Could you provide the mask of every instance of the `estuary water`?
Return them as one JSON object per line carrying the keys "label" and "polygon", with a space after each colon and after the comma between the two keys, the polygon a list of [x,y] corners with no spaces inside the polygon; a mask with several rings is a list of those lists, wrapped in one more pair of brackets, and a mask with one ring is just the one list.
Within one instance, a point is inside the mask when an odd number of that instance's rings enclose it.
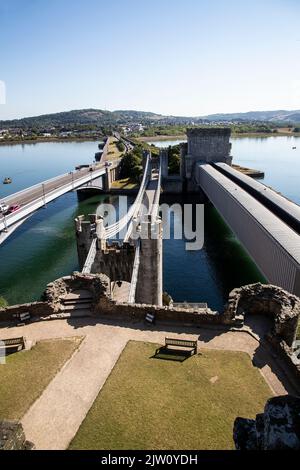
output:
{"label": "estuary water", "polygon": [[[0,294],[11,304],[39,299],[47,283],[78,268],[74,228],[74,218],[79,214],[94,213],[101,201],[117,203],[117,198],[100,195],[79,202],[76,193],[70,192],[38,211],[30,218],[5,242],[0,247]],[[214,208],[208,205],[205,209],[205,240],[203,250],[195,251],[185,251],[185,240],[164,240],[164,288],[176,301],[207,302],[211,308],[221,310],[229,292],[232,288],[251,282],[263,281],[263,278],[240,244],[222,220]],[[0,146],[0,198],[46,179],[71,170],[78,164],[91,163],[97,150],[97,142],[72,143],[44,143],[28,145]],[[265,171],[265,177],[262,182],[273,187],[295,202],[300,203],[300,138],[288,137],[270,137],[266,138],[242,138],[232,139],[232,153],[235,163],[259,169]],[[2,181],[5,176],[10,176],[13,181],[11,185],[2,185]],[[156,142],[156,146],[164,146],[178,142]]]}

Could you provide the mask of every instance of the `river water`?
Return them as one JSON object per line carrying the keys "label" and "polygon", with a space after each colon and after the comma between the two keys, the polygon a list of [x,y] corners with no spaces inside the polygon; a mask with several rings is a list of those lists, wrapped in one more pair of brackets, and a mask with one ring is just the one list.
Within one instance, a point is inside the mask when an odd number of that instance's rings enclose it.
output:
{"label": "river water", "polygon": [[[79,214],[93,213],[101,202],[111,202],[117,204],[117,197],[94,196],[79,203],[76,193],[71,192],[61,197],[36,213],[30,218],[5,242],[0,247],[0,294],[11,304],[39,299],[47,283],[78,268],[74,230],[74,218]],[[195,252],[185,250],[185,240],[164,240],[164,288],[176,301],[207,302],[210,307],[221,310],[229,291],[233,288],[249,282],[255,282],[263,279],[256,267],[214,209],[208,205],[205,209],[205,241],[203,249]],[[0,185],[0,198],[46,179],[71,170],[78,164],[91,163],[97,148],[96,142],[73,143],[43,143],[30,145],[0,146],[0,184],[5,175],[13,178],[12,185]],[[271,186],[296,202],[300,204],[300,138],[288,137],[269,137],[267,138],[242,138],[232,139],[232,152],[235,163],[263,170],[265,174],[264,183]],[[158,146],[167,146],[169,142],[154,142]]]}

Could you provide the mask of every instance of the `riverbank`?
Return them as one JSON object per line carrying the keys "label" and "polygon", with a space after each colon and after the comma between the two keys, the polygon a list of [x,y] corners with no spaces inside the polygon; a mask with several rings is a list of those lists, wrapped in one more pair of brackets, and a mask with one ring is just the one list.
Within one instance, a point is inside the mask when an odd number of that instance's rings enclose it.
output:
{"label": "riverbank", "polygon": [[[0,140],[0,146],[20,145],[44,143],[73,143],[95,142],[99,141],[103,138],[100,136],[96,138],[96,137],[58,138],[59,137],[44,138],[17,140]],[[233,133],[231,134],[233,138],[253,137],[254,138],[279,137],[300,137],[300,133],[290,132],[279,132],[275,133]],[[186,139],[186,134],[180,134],[178,135],[167,135],[145,136],[137,137],[136,140],[142,142],[147,142],[166,141],[170,140],[171,141],[182,140]]]}
{"label": "riverbank", "polygon": [[[300,133],[290,132],[265,133],[257,133],[233,133],[230,135],[234,138],[252,137],[255,138],[278,137],[300,137]],[[136,140],[143,142],[155,142],[159,141],[178,140],[186,139],[187,137],[184,133],[179,135],[160,135],[148,137],[138,137]]]}

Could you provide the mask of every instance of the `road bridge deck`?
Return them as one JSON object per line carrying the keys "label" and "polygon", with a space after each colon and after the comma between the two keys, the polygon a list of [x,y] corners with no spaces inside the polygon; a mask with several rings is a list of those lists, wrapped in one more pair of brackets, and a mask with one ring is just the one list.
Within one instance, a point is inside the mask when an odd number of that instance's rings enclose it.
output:
{"label": "road bridge deck", "polygon": [[[106,165],[91,165],[91,166],[53,178],[35,185],[29,188],[19,191],[1,200],[8,205],[18,204],[20,208],[14,212],[6,215],[0,215],[0,244],[23,222],[33,213],[41,207],[70,191],[78,189],[83,185],[93,181],[93,180],[105,175],[107,171]],[[109,167],[109,171],[116,167],[113,165]]]}

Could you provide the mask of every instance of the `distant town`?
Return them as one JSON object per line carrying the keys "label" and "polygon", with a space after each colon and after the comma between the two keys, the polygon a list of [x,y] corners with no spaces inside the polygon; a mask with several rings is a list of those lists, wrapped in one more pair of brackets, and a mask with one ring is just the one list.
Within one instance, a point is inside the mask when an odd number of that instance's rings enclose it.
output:
{"label": "distant town", "polygon": [[96,140],[101,135],[109,135],[116,131],[126,136],[141,138],[154,138],[158,136],[184,136],[186,127],[212,127],[220,126],[230,127],[233,134],[244,135],[287,135],[300,134],[300,112],[276,111],[229,114],[222,114],[200,117],[187,117],[165,116],[153,113],[134,111],[116,111],[112,112],[100,110],[78,110],[8,121],[0,121],[0,143],[16,143],[29,141],[66,140]]}

